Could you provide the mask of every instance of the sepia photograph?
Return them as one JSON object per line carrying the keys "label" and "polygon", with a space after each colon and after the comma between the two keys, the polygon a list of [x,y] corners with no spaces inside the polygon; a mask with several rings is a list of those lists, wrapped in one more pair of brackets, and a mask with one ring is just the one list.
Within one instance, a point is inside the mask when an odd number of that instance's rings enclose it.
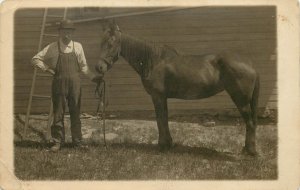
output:
{"label": "sepia photograph", "polygon": [[[299,49],[287,50],[288,45],[282,46],[280,26],[284,25],[297,33],[297,41],[299,30],[294,21],[280,13],[282,5],[271,4],[251,5],[234,4],[174,5],[139,6],[129,5],[92,5],[88,3],[79,5],[33,6],[16,7],[12,14],[11,75],[11,104],[6,104],[12,112],[10,116],[11,125],[1,131],[1,138],[9,128],[11,147],[11,165],[13,178],[21,183],[14,189],[23,189],[22,183],[28,184],[24,189],[30,188],[31,182],[72,181],[79,183],[85,181],[109,182],[117,184],[121,182],[143,183],[159,181],[170,185],[151,187],[155,189],[176,189],[175,183],[212,182],[270,182],[269,190],[284,179],[291,179],[293,186],[283,185],[276,187],[289,189],[299,183],[299,172],[291,170],[291,164],[297,162],[293,169],[299,168],[299,155],[290,154],[292,162],[285,162],[288,169],[282,169],[281,162],[288,156],[287,152],[299,153],[299,129],[299,120],[296,115],[299,110],[299,75],[293,76],[291,70],[299,69]],[[283,50],[294,55],[289,57],[279,52]],[[288,1],[290,7],[298,2]],[[291,63],[281,63],[291,58]],[[5,95],[2,84],[1,96]],[[5,108],[2,100],[1,111]],[[1,67],[1,74],[6,72]],[[288,175],[283,171],[291,171]]]}

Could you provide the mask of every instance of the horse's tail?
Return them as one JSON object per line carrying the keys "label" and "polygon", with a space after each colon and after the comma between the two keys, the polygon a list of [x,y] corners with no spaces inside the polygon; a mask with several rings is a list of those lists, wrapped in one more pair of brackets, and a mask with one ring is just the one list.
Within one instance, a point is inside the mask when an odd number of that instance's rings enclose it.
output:
{"label": "horse's tail", "polygon": [[251,105],[252,117],[254,125],[256,126],[257,122],[257,117],[258,107],[258,103],[260,87],[260,78],[258,74],[257,74],[254,88],[251,101],[250,104]]}

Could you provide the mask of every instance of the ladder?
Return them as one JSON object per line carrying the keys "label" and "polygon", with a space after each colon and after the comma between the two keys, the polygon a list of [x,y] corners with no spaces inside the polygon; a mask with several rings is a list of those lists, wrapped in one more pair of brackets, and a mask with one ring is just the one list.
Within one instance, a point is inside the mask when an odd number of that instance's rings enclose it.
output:
{"label": "ladder", "polygon": [[[46,74],[41,71],[37,68],[35,67],[33,72],[33,76],[31,86],[30,94],[28,102],[27,110],[26,114],[24,132],[24,137],[26,137],[29,124],[29,120],[33,118],[31,115],[31,111],[32,103],[33,100],[49,100],[50,102],[50,108],[48,118],[44,120],[48,120],[47,125],[47,132],[46,139],[50,141],[51,133],[51,126],[52,122],[53,110],[52,99],[50,95],[35,94],[35,90],[36,80],[38,77],[45,77],[50,78],[53,76],[50,74]],[[45,28],[48,26],[58,25],[59,21],[55,22],[48,23],[48,19],[53,18],[51,19],[56,19],[56,18],[61,20],[66,18],[67,12],[67,8],[64,8],[63,13],[63,15],[53,15],[49,14],[48,8],[45,8],[44,11],[41,29],[40,38],[39,36],[38,52],[42,50],[42,46],[44,41],[46,37],[51,37],[56,38],[59,36],[56,34],[51,34],[45,33]]]}

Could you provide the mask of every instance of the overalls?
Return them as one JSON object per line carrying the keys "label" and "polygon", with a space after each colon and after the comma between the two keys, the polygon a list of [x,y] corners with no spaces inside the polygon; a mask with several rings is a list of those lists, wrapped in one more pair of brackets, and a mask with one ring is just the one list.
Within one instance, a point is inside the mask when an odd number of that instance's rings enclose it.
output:
{"label": "overalls", "polygon": [[51,128],[51,132],[52,138],[55,142],[60,143],[64,142],[65,137],[64,122],[65,105],[68,104],[71,122],[71,129],[72,139],[73,143],[78,144],[81,142],[82,137],[81,128],[80,113],[81,95],[80,72],[80,68],[78,62],[77,57],[75,53],[74,42],[73,43],[73,48],[72,52],[68,53],[63,53],[60,48],[60,42],[58,42],[58,50],[59,54],[58,59],[55,70],[55,74],[53,78],[52,87],[52,91],[53,111],[54,117],[53,124]]}

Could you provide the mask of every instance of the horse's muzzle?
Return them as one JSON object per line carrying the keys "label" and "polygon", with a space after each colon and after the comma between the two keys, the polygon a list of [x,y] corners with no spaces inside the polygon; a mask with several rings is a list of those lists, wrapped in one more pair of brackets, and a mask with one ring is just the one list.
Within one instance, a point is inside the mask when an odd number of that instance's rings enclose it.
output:
{"label": "horse's muzzle", "polygon": [[100,60],[95,66],[96,73],[97,72],[101,74],[103,74],[107,71],[108,67],[107,69],[107,64]]}

